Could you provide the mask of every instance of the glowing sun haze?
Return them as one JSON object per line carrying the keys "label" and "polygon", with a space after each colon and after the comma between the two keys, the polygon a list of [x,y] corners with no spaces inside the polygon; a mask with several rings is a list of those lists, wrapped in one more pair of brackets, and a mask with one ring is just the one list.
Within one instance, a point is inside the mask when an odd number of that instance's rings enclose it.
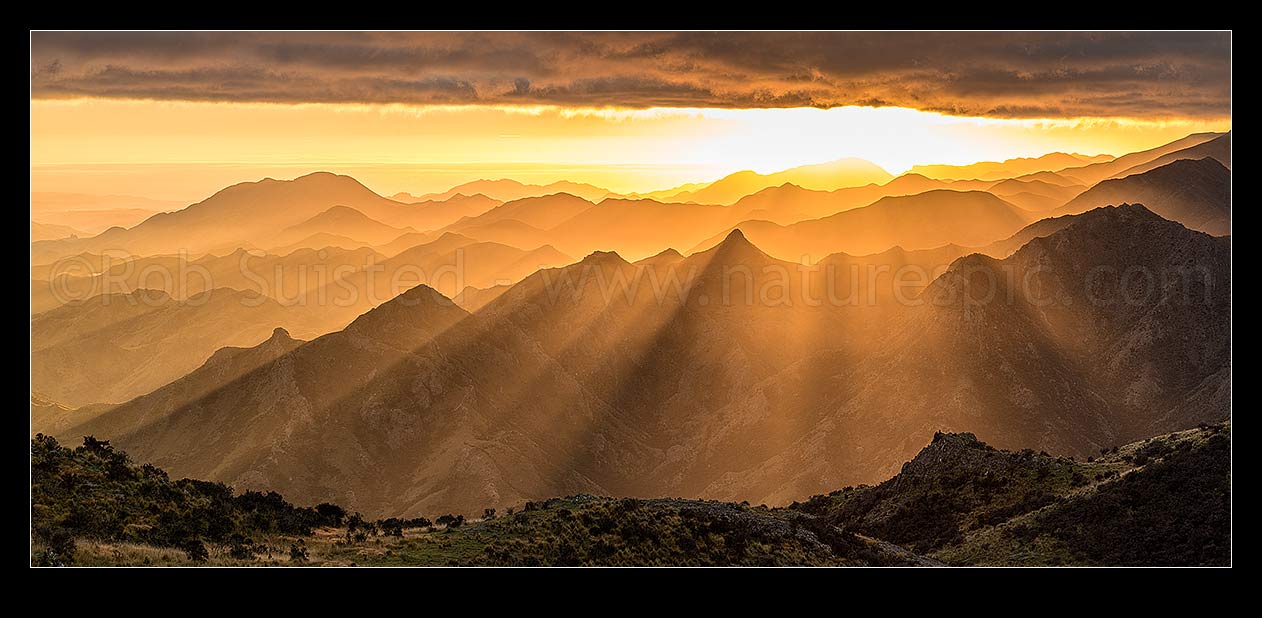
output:
{"label": "glowing sun haze", "polygon": [[31,190],[143,195],[163,199],[195,201],[230,183],[325,170],[351,174],[379,193],[439,191],[476,178],[510,177],[526,182],[583,181],[621,192],[655,190],[748,169],[765,172],[845,157],[865,158],[897,175],[916,164],[959,164],[1060,152],[1118,155],[1159,145],[1191,133],[1230,129],[1229,33],[719,33],[36,33],[32,34]]}

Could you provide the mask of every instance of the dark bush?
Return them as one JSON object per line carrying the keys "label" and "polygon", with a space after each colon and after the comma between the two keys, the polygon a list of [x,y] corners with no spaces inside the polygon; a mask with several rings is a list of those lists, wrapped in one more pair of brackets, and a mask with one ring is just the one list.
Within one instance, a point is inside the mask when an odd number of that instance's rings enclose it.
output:
{"label": "dark bush", "polygon": [[204,543],[198,539],[187,539],[180,547],[186,554],[189,560],[196,562],[206,562],[209,558],[209,553]]}
{"label": "dark bush", "polygon": [[329,503],[321,503],[314,508],[319,518],[318,525],[332,527],[338,527],[342,525],[347,515],[346,510],[337,505]]}
{"label": "dark bush", "polygon": [[305,536],[339,510],[333,505],[323,505],[324,510],[292,506],[278,493],[249,491],[237,496],[227,484],[185,479],[172,481],[164,471],[151,465],[134,465],[124,453],[103,440],[86,436],[82,446],[72,449],[61,447],[53,437],[38,435],[31,440],[32,535],[48,550],[47,562],[69,563],[74,538],[143,543],[185,550],[194,561],[208,558],[207,542],[227,549],[228,555],[245,556],[256,535],[276,533]]}

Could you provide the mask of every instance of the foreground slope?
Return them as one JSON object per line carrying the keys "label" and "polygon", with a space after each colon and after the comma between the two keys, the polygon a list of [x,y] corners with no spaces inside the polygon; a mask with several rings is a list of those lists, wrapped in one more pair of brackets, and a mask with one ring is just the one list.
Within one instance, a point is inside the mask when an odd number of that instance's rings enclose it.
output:
{"label": "foreground slope", "polygon": [[235,492],[230,486],[193,480],[172,481],[163,469],[137,462],[110,444],[88,436],[81,447],[69,450],[43,434],[32,439],[32,561],[38,565],[208,565],[681,566],[889,566],[986,565],[1227,565],[1231,564],[1230,427],[1226,422],[1102,450],[1100,457],[1083,462],[1029,451],[998,451],[968,434],[937,434],[896,476],[876,486],[849,487],[780,508],[704,500],[615,498],[579,494],[484,510],[478,520],[437,513],[424,517],[367,520],[334,504],[296,506],[275,492]]}
{"label": "foreground slope", "polygon": [[813,514],[840,528],[888,541],[954,565],[1226,566],[1231,564],[1230,424],[1220,424],[1156,437],[1103,450],[1101,456],[1077,461],[1027,450],[1016,452],[994,449],[970,434],[939,434],[892,478],[875,486],[847,488],[787,508]]}

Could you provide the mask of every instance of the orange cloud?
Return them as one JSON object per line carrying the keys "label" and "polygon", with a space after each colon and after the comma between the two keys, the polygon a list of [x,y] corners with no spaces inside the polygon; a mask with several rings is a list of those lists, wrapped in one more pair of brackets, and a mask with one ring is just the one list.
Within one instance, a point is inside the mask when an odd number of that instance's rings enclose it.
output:
{"label": "orange cloud", "polygon": [[190,33],[34,32],[32,36],[32,96],[43,99],[90,97],[173,100],[275,102],[550,105],[635,108],[666,107],[771,108],[777,107],[898,106],[958,115],[1015,118],[1097,117],[1180,118],[1224,118],[1230,115],[1230,32],[1062,33],[835,33],[684,32],[680,33]]}

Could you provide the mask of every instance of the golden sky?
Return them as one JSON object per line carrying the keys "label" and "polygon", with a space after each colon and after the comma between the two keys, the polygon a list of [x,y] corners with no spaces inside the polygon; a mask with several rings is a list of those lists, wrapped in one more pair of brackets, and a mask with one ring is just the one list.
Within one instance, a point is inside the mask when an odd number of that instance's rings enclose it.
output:
{"label": "golden sky", "polygon": [[941,163],[961,164],[1057,151],[1116,155],[1160,145],[1193,132],[1228,130],[1228,120],[1198,119],[1169,120],[1112,118],[1008,119],[954,117],[902,108],[652,109],[618,110],[545,106],[409,106],[394,104],[278,104],[81,99],[31,101],[31,190],[126,194],[186,201],[197,200],[228,184],[269,176],[287,178],[318,170],[349,173],[380,193],[440,191],[471,179],[509,177],[540,184],[562,179],[589,182],[616,191],[647,191],[699,180],[711,180],[744,168],[767,172],[849,156],[867,159],[897,174],[916,164]]}
{"label": "golden sky", "polygon": [[230,183],[268,176],[287,178],[318,170],[350,173],[380,193],[438,191],[472,179],[510,177],[529,182],[580,180],[623,192],[655,190],[747,169],[767,172],[844,157],[862,157],[896,174],[918,163],[958,164],[1059,151],[1116,155],[1165,143],[1193,132],[1229,130],[1231,111],[1231,34],[1224,32],[40,32],[31,34],[31,190],[129,194],[195,201]]}

